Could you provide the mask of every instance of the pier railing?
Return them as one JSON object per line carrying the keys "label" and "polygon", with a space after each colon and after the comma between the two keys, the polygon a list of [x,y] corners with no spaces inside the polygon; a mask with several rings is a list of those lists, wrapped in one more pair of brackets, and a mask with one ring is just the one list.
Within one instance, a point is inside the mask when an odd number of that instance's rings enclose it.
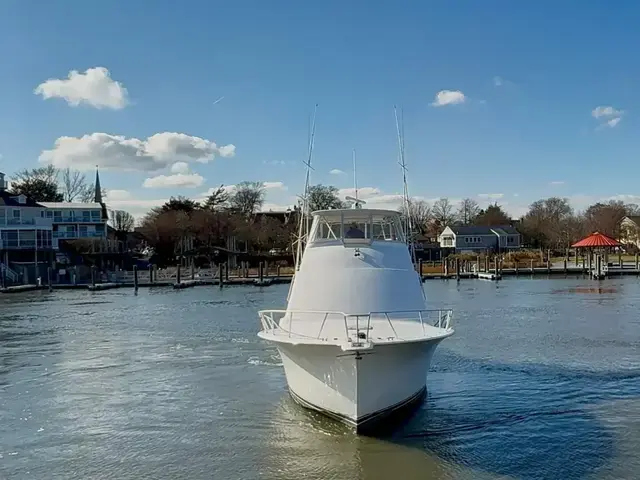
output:
{"label": "pier railing", "polygon": [[[451,331],[453,311],[449,309],[430,309],[422,310],[375,312],[364,314],[350,314],[334,311],[264,310],[259,312],[260,321],[264,332],[291,337],[299,337],[325,341],[331,340],[327,335],[328,326],[332,327],[331,339],[336,340],[336,322],[340,322],[345,336],[344,340],[369,340],[369,333],[372,329],[372,323],[388,325],[390,334],[384,338],[390,340],[403,338],[396,329],[399,322],[415,322],[421,325],[423,336],[427,334],[427,325]],[[319,324],[317,334],[308,334],[311,325]],[[303,326],[304,334],[294,328],[295,325]],[[281,325],[282,321],[286,317],[285,326]]]}

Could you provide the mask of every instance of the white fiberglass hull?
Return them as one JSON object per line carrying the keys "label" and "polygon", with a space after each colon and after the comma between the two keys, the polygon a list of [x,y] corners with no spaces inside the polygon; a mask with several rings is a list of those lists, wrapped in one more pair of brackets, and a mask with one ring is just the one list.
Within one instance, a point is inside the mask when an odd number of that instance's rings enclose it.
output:
{"label": "white fiberglass hull", "polygon": [[278,344],[290,392],[293,398],[304,406],[317,410],[356,428],[359,433],[374,427],[378,420],[400,410],[407,410],[423,399],[426,388],[426,377],[434,351],[442,338],[418,341],[375,345],[371,349],[356,351],[343,351],[338,345]]}

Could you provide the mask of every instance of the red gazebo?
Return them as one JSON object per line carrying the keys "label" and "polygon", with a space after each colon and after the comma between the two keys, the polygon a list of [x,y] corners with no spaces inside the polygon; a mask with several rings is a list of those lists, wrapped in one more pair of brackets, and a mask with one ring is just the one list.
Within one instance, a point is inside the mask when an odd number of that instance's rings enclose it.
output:
{"label": "red gazebo", "polygon": [[[606,277],[606,271],[608,263],[608,253],[609,249],[622,246],[621,243],[613,238],[599,232],[594,233],[572,245],[573,248],[580,249],[584,249],[588,251],[589,267],[590,274],[595,278],[601,279]],[[584,264],[584,255],[583,257],[583,266]],[[595,259],[595,267],[593,263]]]}
{"label": "red gazebo", "polygon": [[595,248],[618,247],[623,245],[616,240],[604,234],[598,232],[594,232],[594,233],[572,245],[572,248]]}

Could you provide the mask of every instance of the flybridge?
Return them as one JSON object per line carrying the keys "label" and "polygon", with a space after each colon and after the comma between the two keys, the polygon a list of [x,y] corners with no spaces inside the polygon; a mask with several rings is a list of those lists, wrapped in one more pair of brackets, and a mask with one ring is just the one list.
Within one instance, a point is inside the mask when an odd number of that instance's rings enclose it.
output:
{"label": "flybridge", "polygon": [[326,242],[341,241],[346,245],[369,244],[374,241],[385,241],[404,242],[405,238],[398,212],[390,210],[358,209],[337,209],[313,212],[314,219],[309,236],[310,245],[318,245]]}

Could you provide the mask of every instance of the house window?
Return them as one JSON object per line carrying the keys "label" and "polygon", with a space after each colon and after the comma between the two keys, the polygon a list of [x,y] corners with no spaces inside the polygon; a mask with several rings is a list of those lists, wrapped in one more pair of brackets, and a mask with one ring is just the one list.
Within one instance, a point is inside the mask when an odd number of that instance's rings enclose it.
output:
{"label": "house window", "polygon": [[21,217],[21,211],[18,209],[14,209],[13,212],[13,218],[16,219],[20,219]]}
{"label": "house window", "polygon": [[89,222],[91,219],[91,212],[89,211],[82,211],[82,221]]}
{"label": "house window", "polygon": [[44,213],[46,213],[46,218],[52,218],[54,212],[50,210],[48,210]]}

